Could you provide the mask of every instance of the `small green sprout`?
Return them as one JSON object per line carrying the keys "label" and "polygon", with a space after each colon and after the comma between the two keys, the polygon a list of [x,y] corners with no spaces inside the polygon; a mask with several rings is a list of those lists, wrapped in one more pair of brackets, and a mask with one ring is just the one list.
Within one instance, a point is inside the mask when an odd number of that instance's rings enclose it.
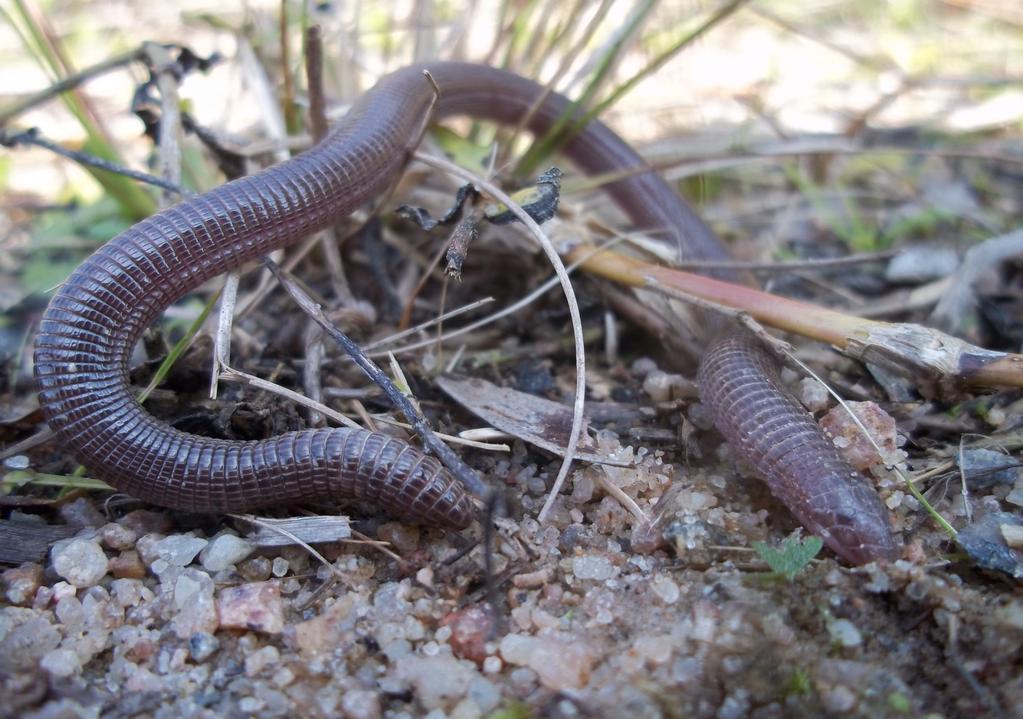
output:
{"label": "small green sprout", "polygon": [[903,694],[898,692],[892,692],[888,697],[889,706],[896,712],[902,714],[909,714],[912,708],[909,698]]}
{"label": "small green sprout", "polygon": [[800,667],[796,667],[786,682],[784,689],[784,693],[786,697],[808,696],[813,690],[811,680],[807,671]]}
{"label": "small green sprout", "polygon": [[782,543],[780,548],[774,548],[762,542],[753,542],[753,548],[757,553],[770,567],[774,576],[791,581],[800,573],[819,552],[823,546],[823,542],[819,537],[811,536],[804,540],[794,537],[786,538]]}

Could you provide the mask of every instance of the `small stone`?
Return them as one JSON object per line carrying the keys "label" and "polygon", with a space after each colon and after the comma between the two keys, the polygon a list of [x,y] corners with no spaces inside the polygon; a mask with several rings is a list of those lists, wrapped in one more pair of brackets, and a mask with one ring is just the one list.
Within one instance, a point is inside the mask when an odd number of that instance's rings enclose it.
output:
{"label": "small stone", "polygon": [[1020,463],[1012,457],[996,451],[982,448],[978,449],[964,449],[956,455],[956,461],[962,471],[971,490],[987,489],[997,485],[1013,485],[1021,475]]}
{"label": "small stone", "polygon": [[390,582],[380,585],[373,597],[373,606],[378,619],[383,620],[402,620],[409,610],[410,604],[407,598],[410,592],[410,587],[407,581],[400,582]]}
{"label": "small stone", "polygon": [[787,624],[785,620],[780,614],[771,612],[761,617],[761,624],[764,636],[772,642],[784,646],[790,646],[795,644],[798,639],[796,632]]}
{"label": "small stone", "polygon": [[662,402],[666,401],[670,398],[671,390],[669,375],[661,370],[653,370],[644,378],[643,385],[643,390],[650,398],[654,402]]}
{"label": "small stone", "polygon": [[743,688],[738,688],[726,696],[722,702],[715,715],[716,719],[743,719],[749,716],[750,712],[750,704],[747,690]]}
{"label": "small stone", "polygon": [[128,550],[109,560],[109,571],[115,578],[122,579],[144,579],[146,572],[145,567],[142,562],[137,551],[133,550]]}
{"label": "small stone", "polygon": [[110,589],[112,597],[116,605],[124,609],[131,607],[138,606],[149,591],[139,579],[131,578],[119,578],[114,580],[110,584]]}
{"label": "small stone", "polygon": [[122,655],[128,661],[138,664],[144,664],[158,653],[160,645],[160,633],[154,630],[146,630],[134,625],[125,625],[114,632],[114,641],[117,648],[115,652]]}
{"label": "small stone", "polygon": [[679,599],[680,591],[676,582],[669,577],[664,575],[656,575],[651,582],[651,587],[660,600],[668,605],[674,604]]}
{"label": "small stone", "polygon": [[21,470],[28,469],[31,465],[29,457],[25,455],[14,455],[3,459],[3,467],[8,470]]}
{"label": "small stone", "polygon": [[532,610],[527,606],[519,606],[512,609],[510,614],[512,620],[518,628],[524,631],[529,630],[532,625]]}
{"label": "small stone", "polygon": [[66,597],[75,597],[77,594],[77,588],[66,582],[61,581],[56,583],[52,587],[53,594],[52,597],[54,603],[58,603]]}
{"label": "small stone", "polygon": [[415,579],[419,584],[428,588],[433,588],[434,572],[431,567],[423,567],[416,571]]}
{"label": "small stone", "polygon": [[888,508],[893,510],[901,506],[903,501],[905,498],[905,493],[899,490],[894,490],[888,497],[884,499],[885,504]]}
{"label": "small stone", "polygon": [[5,589],[5,597],[10,604],[22,606],[28,606],[32,604],[43,577],[43,567],[35,563],[25,563],[18,567],[6,570],[0,575]]}
{"label": "small stone", "polygon": [[1019,486],[1017,482],[1017,486],[1006,496],[1006,502],[1018,506],[1023,507],[1023,487]]}
{"label": "small stone", "polygon": [[528,479],[526,483],[526,488],[528,493],[534,496],[543,496],[548,490],[545,477],[535,476]]}
{"label": "small stone", "polygon": [[416,642],[422,641],[426,636],[425,628],[422,622],[417,618],[413,616],[407,616],[403,623],[404,636],[411,641]]}
{"label": "small stone", "polygon": [[563,691],[582,688],[588,681],[594,658],[591,652],[580,641],[564,642],[548,637],[536,637],[518,634],[508,634],[501,640],[500,649],[502,658],[509,663],[527,667],[535,672],[541,683],[550,690]]}
{"label": "small stone", "polygon": [[[53,592],[52,588],[44,585],[41,585],[37,590],[33,601],[31,605],[32,608],[41,610],[48,607],[53,597]],[[64,584],[64,582],[59,583]]]}
{"label": "small stone", "polygon": [[104,515],[98,511],[90,500],[84,497],[80,497],[60,507],[59,513],[66,523],[76,528],[93,528],[100,527],[106,523]]}
{"label": "small stone", "polygon": [[48,652],[57,648],[61,641],[61,633],[48,619],[49,612],[37,612],[33,610],[19,609],[20,612],[29,612],[26,620],[10,629],[0,641],[0,673],[31,669]]}
{"label": "small stone", "polygon": [[246,676],[251,678],[263,673],[269,668],[275,667],[280,662],[280,654],[278,649],[273,646],[266,646],[246,656],[244,664]]}
{"label": "small stone", "polygon": [[408,555],[419,547],[420,533],[418,526],[408,525],[396,522],[390,522],[381,525],[378,530],[377,535],[380,540],[390,542],[401,555]]}
{"label": "small stone", "polygon": [[1023,517],[1012,513],[995,511],[987,513],[961,529],[957,538],[957,542],[975,564],[986,569],[992,569],[1009,574],[1013,574],[1019,571],[1020,561],[1018,554],[1006,543],[1004,525],[1023,526]]}
{"label": "small stone", "polygon": [[243,629],[271,634],[281,633],[284,628],[284,609],[279,588],[274,582],[259,582],[226,588],[221,591],[217,601],[218,612],[221,626],[226,628]]}
{"label": "small stone", "polygon": [[638,377],[644,377],[649,374],[649,373],[658,369],[656,362],[652,358],[646,357],[640,357],[633,361],[630,367],[630,371]]}
{"label": "small stone", "polygon": [[131,549],[134,545],[138,537],[132,529],[123,525],[115,523],[107,523],[100,530],[99,535],[102,542],[106,547],[112,550],[118,551]]}
{"label": "small stone", "polygon": [[853,691],[847,687],[840,685],[823,692],[822,693],[822,700],[825,708],[829,713],[840,714],[846,714],[853,710],[856,704],[856,697]]}
{"label": "small stone", "polygon": [[214,633],[218,627],[218,617],[214,597],[214,582],[207,573],[188,567],[177,577],[174,584],[172,605],[175,613],[170,625],[179,639],[188,639],[197,633]]}
{"label": "small stone", "polygon": [[827,628],[832,641],[841,646],[848,648],[862,645],[862,635],[855,625],[847,619],[839,618],[827,622]]}
{"label": "small stone", "polygon": [[1015,600],[995,610],[993,617],[997,623],[1011,630],[1019,631],[1023,631],[1023,601]]}
{"label": "small stone", "polygon": [[181,567],[187,567],[208,543],[208,540],[186,535],[171,535],[159,541],[156,547],[156,552],[159,558],[167,562],[170,566]]}
{"label": "small stone", "polygon": [[40,660],[40,667],[53,677],[64,678],[70,677],[76,675],[81,672],[82,666],[78,656],[75,652],[69,649],[55,649],[46,653]]}
{"label": "small stone", "polygon": [[[888,463],[891,456],[896,452],[898,440],[895,420],[877,404],[873,402],[847,402],[848,411],[842,406],[836,406],[820,419],[820,426],[832,436],[844,457],[859,471],[864,471],[874,465]],[[881,449],[882,453],[880,457],[873,443],[865,437],[859,426],[850,415],[851,410],[869,432],[874,441]]]}
{"label": "small stone", "polygon": [[170,530],[172,526],[170,519],[165,513],[146,510],[135,510],[121,518],[118,523],[135,533],[137,537],[142,537],[148,534],[164,534]]}
{"label": "small stone", "polygon": [[238,708],[243,714],[252,715],[259,713],[266,704],[260,699],[255,697],[244,697],[238,701]]}
{"label": "small stone", "polygon": [[586,467],[579,471],[574,472],[572,476],[573,485],[572,492],[568,500],[575,504],[586,504],[592,499],[596,486],[596,481],[595,476],[599,474],[599,470],[595,467]]}
{"label": "small stone", "polygon": [[282,666],[275,671],[271,677],[271,681],[275,686],[283,688],[292,684],[296,677],[293,671],[288,666]]}
{"label": "small stone", "polygon": [[288,626],[285,637],[288,644],[307,656],[312,656],[333,651],[343,640],[344,633],[350,629],[352,620],[349,616],[354,606],[358,605],[360,609],[364,606],[359,601],[354,593],[348,593],[337,599],[334,603],[329,605],[317,616]]}
{"label": "small stone", "polygon": [[267,557],[254,557],[238,564],[236,569],[243,578],[250,582],[258,582],[265,581],[270,578],[272,570],[272,563]]}
{"label": "small stone", "polygon": [[380,698],[377,692],[360,689],[356,689],[345,692],[341,699],[340,709],[345,719],[378,719],[382,716]]}
{"label": "small stone", "polygon": [[86,587],[95,586],[106,574],[108,570],[108,560],[103,550],[96,542],[83,539],[73,539],[56,543],[51,551],[51,558],[55,572],[74,587]]}
{"label": "small stone", "polygon": [[802,380],[800,386],[800,401],[806,409],[812,413],[816,413],[827,409],[830,400],[830,396],[825,386],[819,380],[808,377]]}
{"label": "small stone", "polygon": [[559,549],[565,554],[570,556],[576,547],[584,543],[588,531],[579,523],[568,525],[558,537],[558,543]]}
{"label": "small stone", "polygon": [[456,657],[468,659],[478,664],[482,663],[487,657],[486,643],[493,629],[494,623],[492,612],[485,605],[475,604],[450,614],[442,620],[442,626],[451,628],[451,635],[448,641],[453,653]]}
{"label": "small stone", "polygon": [[208,659],[219,649],[220,641],[214,635],[204,632],[198,632],[189,637],[189,653],[194,662],[203,663]]}
{"label": "small stone", "polygon": [[468,691],[468,696],[473,700],[480,711],[485,715],[489,715],[496,710],[501,700],[501,693],[499,688],[490,680],[482,677],[477,677],[471,680]]}
{"label": "small stone", "polygon": [[519,667],[514,669],[509,673],[508,677],[512,685],[517,686],[520,690],[533,689],[537,681],[537,674],[533,670],[526,667]]}
{"label": "small stone", "polygon": [[[586,592],[583,597],[582,604],[583,611],[598,624],[611,624],[614,620],[614,612],[619,601],[615,594],[607,589],[600,588]],[[531,619],[539,626],[537,611]]]}
{"label": "small stone", "polygon": [[200,561],[204,569],[210,572],[218,572],[226,569],[245,559],[255,551],[255,546],[247,540],[228,533],[219,535],[210,541],[200,552]]}
{"label": "small stone", "polygon": [[560,618],[549,613],[539,608],[533,608],[531,615],[531,619],[533,624],[540,629],[549,628],[554,628],[560,625]]}
{"label": "small stone", "polygon": [[[46,609],[50,604],[53,597],[53,589],[45,585],[40,585],[31,604],[32,609],[42,610]],[[64,582],[60,582],[60,584],[67,584]]]}
{"label": "small stone", "polygon": [[140,559],[147,567],[151,565],[160,558],[157,552],[157,547],[164,537],[162,534],[154,533],[151,533],[140,536],[135,545],[135,549]]}
{"label": "small stone", "polygon": [[[405,639],[398,639],[382,644],[382,651],[387,658],[389,662],[393,663],[404,657],[412,654],[412,647],[410,642]],[[380,637],[379,633],[377,636]]]}
{"label": "small stone", "polygon": [[540,587],[546,584],[550,581],[550,571],[545,568],[531,572],[517,574],[512,577],[512,583],[515,588],[535,588]]}
{"label": "small stone", "polygon": [[640,658],[652,665],[664,664],[671,659],[674,643],[669,635],[658,635],[656,636],[645,636],[637,638],[633,645],[632,651]]}
{"label": "small stone", "polygon": [[1023,526],[1014,524],[1004,523],[999,526],[1003,538],[1005,542],[1010,548],[1017,549],[1023,548]]}
{"label": "small stone", "polygon": [[57,603],[54,609],[54,613],[59,621],[64,625],[66,630],[70,631],[74,631],[78,630],[84,626],[86,622],[86,618],[82,603],[75,595],[65,595]]}
{"label": "small stone", "polygon": [[289,564],[288,560],[281,557],[277,557],[273,559],[271,566],[271,572],[274,577],[280,578],[285,576],[288,572],[289,568]]}
{"label": "small stone", "polygon": [[583,555],[573,558],[572,565],[573,574],[580,579],[590,579],[601,581],[608,579],[614,574],[614,567],[611,562],[606,556],[598,555]]}
{"label": "small stone", "polygon": [[703,431],[707,431],[714,428],[714,416],[711,410],[704,404],[697,402],[690,406],[686,415],[690,422],[698,429]]}
{"label": "small stone", "polygon": [[449,708],[454,702],[465,695],[472,680],[480,675],[471,663],[459,660],[449,655],[442,655],[431,657],[408,655],[398,660],[394,671],[395,677],[404,683],[411,685],[419,702],[428,710]]}
{"label": "small stone", "polygon": [[304,548],[297,546],[281,547],[280,555],[289,561],[289,570],[294,574],[307,573],[310,569],[311,557]]}
{"label": "small stone", "polygon": [[152,694],[165,690],[165,679],[155,674],[146,667],[140,666],[130,674],[128,679],[123,686],[123,690],[133,694]]}
{"label": "small stone", "polygon": [[676,506],[691,513],[697,513],[717,506],[717,500],[716,496],[708,492],[684,490],[679,492],[676,502]]}
{"label": "small stone", "polygon": [[[442,712],[438,715],[438,719],[482,719],[483,715],[479,708],[473,699],[468,696],[459,701],[451,712],[446,714]],[[426,716],[431,717],[433,712]],[[441,710],[434,710],[439,712]]]}

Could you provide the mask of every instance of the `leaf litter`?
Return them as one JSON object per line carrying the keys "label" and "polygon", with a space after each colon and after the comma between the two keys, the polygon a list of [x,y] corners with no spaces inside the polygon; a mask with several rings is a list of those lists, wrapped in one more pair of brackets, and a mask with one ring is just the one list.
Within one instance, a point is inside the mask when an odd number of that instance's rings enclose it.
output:
{"label": "leaf litter", "polygon": [[[405,364],[410,386],[436,426],[456,432],[474,421],[431,388],[430,371],[457,351],[459,367],[489,381],[488,402],[507,402],[525,358],[552,357],[548,396],[525,401],[540,417],[559,417],[557,441],[543,450],[544,432],[519,424],[510,454],[463,452],[507,498],[491,561],[498,602],[490,607],[479,528],[455,536],[371,517],[350,525],[378,543],[337,542],[350,523],[311,518],[286,531],[313,543],[329,566],[320,564],[299,544],[259,549],[247,523],[140,508],[124,497],[96,495],[30,509],[6,507],[4,520],[41,530],[59,526],[74,536],[49,537],[47,556],[4,571],[0,612],[0,712],[26,716],[105,715],[440,716],[1014,716],[1022,704],[1023,605],[1011,580],[1019,568],[1019,544],[1011,544],[1023,502],[1019,392],[925,398],[895,382],[883,393],[855,364],[810,348],[800,348],[846,397],[878,403],[896,418],[911,478],[958,531],[958,546],[924,519],[915,500],[881,462],[868,468],[907,543],[903,558],[885,567],[844,568],[818,549],[716,439],[683,380],[666,392],[661,378],[689,373],[649,339],[627,333],[622,360],[588,367],[587,392],[621,409],[618,421],[590,416],[587,451],[599,456],[631,455],[631,467],[576,465],[542,525],[534,519],[552,485],[573,379],[564,344],[564,309],[544,299],[520,316],[503,319],[496,332],[481,328]],[[777,281],[794,294],[823,302],[879,304],[913,313],[915,305],[896,293],[937,279],[899,275],[897,288],[875,267],[808,269],[813,260],[845,249],[925,238],[960,252],[960,240],[993,223],[1012,238],[1010,217],[1019,215],[1012,171],[972,166],[952,172],[940,196],[970,199],[951,214],[928,214],[888,165],[865,172],[855,156],[822,152],[813,176],[831,182],[814,188],[769,165],[754,169],[739,156],[727,160],[757,192],[715,191],[710,178],[706,211],[726,233],[757,239],[770,255],[809,265]],[[152,410],[179,425],[245,439],[304,423],[302,415],[237,387],[225,390],[225,402],[248,401],[247,419],[225,416],[194,389],[175,385]],[[546,272],[528,256],[488,242],[485,233],[446,301],[518,296]],[[239,365],[292,386],[300,373],[300,339],[280,329],[280,317],[299,317],[287,303],[271,297],[263,318],[245,317],[236,330],[247,338]],[[1021,336],[1010,312],[1019,289],[1019,264],[1002,260],[995,271],[986,265],[970,288],[984,345],[1019,349]],[[961,168],[971,160],[944,156],[909,133],[871,136],[852,153],[866,153],[872,141],[924,159],[894,164],[910,182],[922,165]],[[47,476],[73,476],[75,464],[53,447],[36,447],[24,455]],[[328,360],[325,385],[360,386],[362,379]],[[594,289],[581,288],[583,317],[600,318],[607,308]],[[566,196],[561,203],[574,228],[587,223],[590,211]],[[321,268],[307,267],[302,279],[327,294],[332,283]],[[27,415],[18,412],[4,428],[5,440],[24,437]],[[4,384],[4,400],[25,396],[25,384]],[[978,461],[982,449],[1002,456]],[[775,571],[787,581],[762,581]]]}

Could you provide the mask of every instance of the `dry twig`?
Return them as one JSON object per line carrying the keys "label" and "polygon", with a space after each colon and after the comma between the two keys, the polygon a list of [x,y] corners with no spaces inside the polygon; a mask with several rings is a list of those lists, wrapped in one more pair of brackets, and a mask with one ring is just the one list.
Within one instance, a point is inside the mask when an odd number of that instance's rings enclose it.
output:
{"label": "dry twig", "polygon": [[419,152],[415,156],[417,160],[455,175],[475,184],[482,190],[504,205],[521,221],[540,244],[554,268],[565,294],[572,322],[576,361],[576,392],[573,414],[573,422],[564,460],[548,497],[538,516],[538,521],[544,521],[567,476],[581,434],[583,417],[585,389],[585,357],[581,318],[570,279],[557,251],[537,224],[525,211],[497,186],[445,159]]}

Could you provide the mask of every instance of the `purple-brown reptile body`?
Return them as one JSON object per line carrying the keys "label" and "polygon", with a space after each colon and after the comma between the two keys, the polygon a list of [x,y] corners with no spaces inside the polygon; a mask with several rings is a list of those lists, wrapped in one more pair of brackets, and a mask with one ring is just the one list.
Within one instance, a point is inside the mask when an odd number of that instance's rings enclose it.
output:
{"label": "purple-brown reptile body", "polygon": [[[437,461],[399,440],[360,429],[310,429],[260,441],[215,440],[180,432],[148,415],[134,399],[128,385],[128,360],[138,336],[167,306],[207,280],[340,221],[388,187],[403,168],[428,112],[437,119],[460,114],[505,123],[518,123],[543,90],[536,83],[498,69],[459,63],[433,63],[389,74],[360,99],[322,143],[291,160],[218,187],[145,219],[104,245],[70,276],[49,305],[36,341],[35,368],[42,408],[53,431],[81,462],[118,489],[160,505],[197,511],[225,512],[296,503],[359,497],[396,516],[451,527],[467,527],[473,516],[472,504],[461,486]],[[831,548],[851,563],[894,557],[896,549],[881,502],[863,478],[833,461],[834,449],[802,429],[791,435],[786,427],[805,427],[812,419],[771,380],[766,359],[749,340],[733,338],[716,342],[705,359],[700,381],[704,401],[715,410],[717,424],[811,532],[820,533]],[[605,189],[636,226],[654,232],[677,247],[681,258],[726,259],[727,252],[712,232],[655,172],[631,172]],[[604,125],[593,121],[566,146],[565,155],[590,175],[645,167],[641,157]],[[551,93],[533,114],[528,127],[542,132],[570,107],[567,99]],[[751,420],[784,428],[765,445]],[[781,460],[771,450],[775,441],[791,444]],[[430,71],[441,92],[436,98],[422,70]]]}

